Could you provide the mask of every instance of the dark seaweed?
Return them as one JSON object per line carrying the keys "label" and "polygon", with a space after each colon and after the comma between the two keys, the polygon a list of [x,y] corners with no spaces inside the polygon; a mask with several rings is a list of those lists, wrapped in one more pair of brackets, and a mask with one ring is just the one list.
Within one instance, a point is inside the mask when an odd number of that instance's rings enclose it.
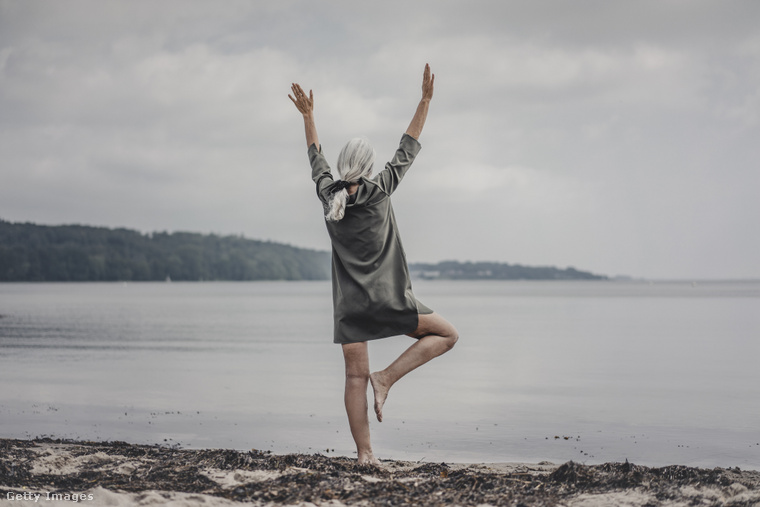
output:
{"label": "dark seaweed", "polygon": [[[80,493],[96,486],[118,491],[133,492],[152,490],[203,493],[243,502],[257,501],[290,504],[302,502],[320,503],[335,499],[345,503],[378,506],[414,505],[427,506],[492,504],[496,505],[552,506],[582,493],[593,494],[634,490],[645,492],[660,502],[676,501],[682,494],[679,488],[686,486],[727,488],[738,485],[752,492],[760,490],[760,472],[742,472],[737,469],[701,469],[683,466],[652,468],[626,463],[610,463],[588,466],[569,461],[549,472],[544,468],[522,467],[519,472],[495,472],[484,467],[453,468],[445,463],[430,463],[404,469],[390,461],[385,468],[359,464],[349,458],[294,454],[277,455],[255,450],[244,452],[224,449],[190,450],[158,446],[134,445],[122,442],[77,442],[47,439],[23,440],[0,440],[0,485],[17,490]],[[32,463],[37,457],[35,450],[41,444],[69,444],[68,450],[74,457],[103,452],[111,458],[111,466],[129,462],[136,469],[130,474],[119,473],[97,461],[82,464],[74,474],[31,473]],[[201,473],[208,468],[227,470],[248,470],[289,471],[271,480],[244,483],[235,488],[224,488]],[[700,505],[724,505],[709,497],[699,498]],[[745,502],[732,500],[732,506],[754,505],[753,499]]]}

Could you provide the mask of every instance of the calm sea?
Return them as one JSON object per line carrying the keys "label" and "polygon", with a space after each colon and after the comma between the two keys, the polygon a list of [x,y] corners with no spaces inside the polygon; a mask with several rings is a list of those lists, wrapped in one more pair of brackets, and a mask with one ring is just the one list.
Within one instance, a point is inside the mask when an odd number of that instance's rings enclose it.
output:
{"label": "calm sea", "polygon": [[[693,283],[415,281],[416,296],[457,325],[461,338],[456,349],[407,376],[391,390],[383,423],[372,422],[374,448],[378,457],[429,462],[579,461],[589,464],[625,460],[644,465],[682,464],[760,469],[760,283]],[[343,364],[340,346],[332,344],[330,282],[255,282],[239,283],[0,284],[0,437],[22,438],[38,436],[178,445],[188,448],[217,447],[354,456],[354,449],[343,408]],[[413,341],[401,336],[370,343],[371,369],[381,369]]]}

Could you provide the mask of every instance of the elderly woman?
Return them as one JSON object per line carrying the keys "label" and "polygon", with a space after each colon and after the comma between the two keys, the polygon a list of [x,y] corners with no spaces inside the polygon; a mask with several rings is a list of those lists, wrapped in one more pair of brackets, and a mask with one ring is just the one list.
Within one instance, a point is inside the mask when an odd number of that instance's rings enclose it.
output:
{"label": "elderly woman", "polygon": [[[338,181],[334,180],[319,143],[314,118],[314,100],[312,91],[307,96],[299,84],[293,84],[290,98],[303,116],[310,163],[318,197],[323,205],[327,230],[332,244],[332,276],[334,319],[334,342],[341,344],[345,362],[345,404],[352,435],[356,444],[359,463],[379,464],[371,448],[368,414],[367,387],[370,382],[374,392],[374,408],[378,421],[383,421],[383,407],[390,389],[403,376],[423,364],[451,349],[458,339],[458,332],[449,322],[417,300],[412,291],[409,273],[390,198],[414,160],[421,147],[418,140],[424,126],[434,87],[434,77],[428,64],[424,69],[421,100],[393,158],[373,177],[374,150],[366,139],[359,138],[349,141],[342,149],[337,160]],[[385,369],[370,374],[367,341],[403,334],[418,339]]]}

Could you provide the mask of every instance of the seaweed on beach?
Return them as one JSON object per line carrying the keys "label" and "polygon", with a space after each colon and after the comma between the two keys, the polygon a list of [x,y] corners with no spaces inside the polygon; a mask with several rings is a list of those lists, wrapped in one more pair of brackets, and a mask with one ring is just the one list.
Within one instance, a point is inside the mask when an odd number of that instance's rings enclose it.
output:
{"label": "seaweed on beach", "polygon": [[634,465],[627,462],[623,463],[607,463],[600,465],[581,465],[572,461],[562,465],[549,475],[548,480],[569,487],[590,491],[603,490],[614,488],[652,487],[665,485],[677,487],[699,485],[707,485],[728,486],[739,479],[729,471],[720,468],[712,469],[701,469],[678,465],[655,468]]}
{"label": "seaweed on beach", "polygon": [[33,461],[36,455],[32,449],[36,444],[32,441],[0,439],[0,484],[6,485],[24,484],[31,480],[30,468],[29,464]]}
{"label": "seaweed on beach", "polygon": [[[748,506],[760,504],[760,473],[735,469],[701,469],[683,466],[654,468],[625,463],[586,465],[570,462],[559,466],[537,465],[517,465],[500,468],[483,465],[457,466],[444,463],[412,463],[385,461],[382,466],[360,465],[350,458],[298,454],[280,455],[254,450],[244,452],[224,449],[187,450],[169,447],[130,444],[122,442],[84,442],[46,439],[28,440],[0,440],[0,486],[14,490],[80,493],[98,486],[114,491],[129,492],[161,491],[206,494],[234,501],[288,505],[309,502],[318,505],[334,501],[349,505],[410,505],[431,506],[456,505],[503,505],[550,506],[588,497],[605,498],[616,495],[638,495],[640,505],[680,502],[684,504]],[[231,484],[217,479],[230,476],[234,478]]]}

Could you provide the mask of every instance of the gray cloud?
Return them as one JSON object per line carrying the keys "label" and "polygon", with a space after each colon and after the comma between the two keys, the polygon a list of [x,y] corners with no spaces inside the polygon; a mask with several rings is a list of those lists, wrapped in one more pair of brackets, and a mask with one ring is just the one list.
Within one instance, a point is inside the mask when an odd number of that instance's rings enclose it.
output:
{"label": "gray cloud", "polygon": [[436,94],[422,140],[424,149],[394,201],[409,259],[431,261],[451,258],[575,266],[604,273],[656,277],[759,277],[760,237],[756,221],[760,208],[756,198],[760,96],[760,4],[668,1],[625,3],[575,2],[390,2],[358,6],[351,2],[169,2],[0,2],[0,217],[11,220],[135,227],[144,230],[187,230],[238,234],[318,248],[329,248],[308,172],[301,121],[286,95],[293,80],[315,90],[320,139],[330,161],[349,137],[368,135],[382,160],[390,157],[415,108],[422,66],[429,61],[436,75]]}

